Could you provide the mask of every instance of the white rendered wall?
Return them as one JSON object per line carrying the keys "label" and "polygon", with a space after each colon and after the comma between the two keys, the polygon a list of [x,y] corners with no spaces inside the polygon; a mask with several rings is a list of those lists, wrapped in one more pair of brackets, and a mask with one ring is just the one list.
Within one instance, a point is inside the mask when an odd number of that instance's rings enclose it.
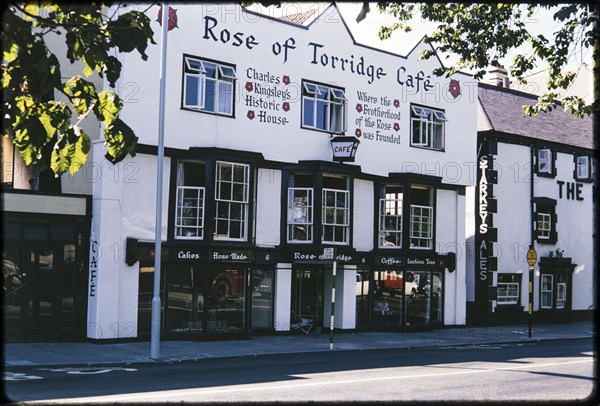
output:
{"label": "white rendered wall", "polygon": [[281,205],[281,171],[272,169],[258,169],[258,184],[256,198],[256,246],[276,246],[280,244]]}
{"label": "white rendered wall", "polygon": [[373,198],[374,200],[373,182],[357,179],[354,180],[354,192],[353,197],[354,201],[353,212],[353,246],[358,251],[369,251],[373,249],[373,222],[375,218]]}
{"label": "white rendered wall", "polygon": [[465,203],[464,196],[459,196],[457,192],[452,190],[437,189],[436,210],[436,251],[443,255],[449,252],[456,252],[456,270],[452,272],[445,271],[444,310],[444,318],[445,324],[465,324],[466,318],[466,309],[463,303],[466,292],[465,280],[466,262],[464,256],[465,214]]}
{"label": "white rendered wall", "polygon": [[[348,104],[347,135],[355,135],[361,129],[360,145],[355,162],[364,172],[385,176],[391,172],[414,172],[442,176],[447,183],[469,184],[467,165],[475,157],[476,111],[476,83],[470,76],[458,73],[452,77],[460,83],[461,94],[454,98],[449,91],[450,79],[436,77],[432,72],[441,65],[436,57],[423,61],[418,59],[420,50],[431,48],[421,43],[407,56],[395,55],[355,44],[335,8],[329,9],[328,14],[306,28],[271,20],[247,13],[235,5],[221,7],[189,3],[177,5],[178,28],[169,32],[167,65],[165,145],[172,148],[219,147],[263,153],[266,159],[288,162],[303,160],[331,160],[330,133],[301,129],[301,83],[303,79],[334,84],[345,88]],[[235,64],[237,72],[235,118],[224,117],[181,109],[183,54]],[[152,72],[158,72],[160,46],[147,48],[148,60],[142,62],[136,53],[119,55],[123,63],[123,71],[118,88],[124,99],[136,99],[122,112],[124,120],[131,125],[143,144],[155,144],[156,122],[147,118],[156,116],[158,107],[155,101],[159,84]],[[445,153],[410,146],[410,103],[422,104],[444,110],[447,115]],[[356,63],[362,60],[366,69],[372,64],[374,71],[381,70],[379,78],[357,73],[331,66],[332,58],[349,58],[352,54]],[[259,97],[257,87],[283,92],[284,96],[262,96],[264,101],[275,103],[272,108],[253,107],[247,104],[246,96]],[[252,37],[257,44],[236,46],[211,37],[226,30],[230,34],[241,33],[244,39]],[[262,123],[257,116],[263,110],[273,116],[287,120],[286,124]],[[399,119],[379,117],[367,111],[377,109],[399,115]],[[159,25],[154,20],[158,7],[151,7],[149,11],[154,31],[159,33]],[[289,39],[294,40],[294,48],[275,53]],[[377,138],[377,132],[397,140],[390,143]],[[289,102],[290,111],[283,111],[283,101]],[[420,72],[422,76],[417,89],[415,76]],[[423,84],[426,79],[432,87],[425,90]],[[256,114],[251,120],[247,115],[250,111]],[[414,85],[408,88],[409,75]],[[329,65],[321,64],[327,58]],[[290,83],[283,83],[286,76]]]}
{"label": "white rendered wall", "polygon": [[274,295],[274,321],[275,331],[289,331],[290,327],[291,294],[292,282],[292,273],[291,264],[285,264],[281,263],[277,265],[275,278]]}
{"label": "white rendered wall", "polygon": [[[93,298],[88,295],[88,337],[94,339],[107,339],[137,337],[137,322],[139,263],[131,267],[125,264],[125,241],[128,236],[142,240],[154,240],[154,230],[156,207],[156,157],[140,154],[134,158],[127,158],[115,166],[104,159],[94,163],[94,186],[92,232],[100,251],[98,258],[97,275],[94,281],[96,294]],[[167,223],[169,179],[169,158],[164,160],[162,218],[162,241],[167,238]],[[97,152],[103,148],[101,141],[92,145]]]}
{"label": "white rendered wall", "polygon": [[[556,200],[558,240],[556,244],[534,243],[538,259],[559,248],[564,251],[564,257],[569,257],[577,266],[573,274],[572,295],[572,310],[589,310],[594,303],[593,278],[593,220],[592,184],[579,182],[573,179],[574,162],[572,154],[558,152],[556,158],[557,177],[551,178],[534,176],[534,196],[551,198]],[[530,207],[530,147],[499,142],[496,163],[499,173],[499,183],[494,188],[494,194],[498,199],[498,213],[494,214],[494,227],[498,227],[498,237],[497,252],[499,272],[522,273],[521,304],[526,307],[528,300],[528,266],[526,262],[526,253],[531,240],[530,227],[531,222]],[[583,200],[568,199],[566,195],[566,183],[574,184],[579,183]],[[539,265],[536,263],[534,279],[534,310],[539,310]],[[558,181],[565,182],[561,199]]]}

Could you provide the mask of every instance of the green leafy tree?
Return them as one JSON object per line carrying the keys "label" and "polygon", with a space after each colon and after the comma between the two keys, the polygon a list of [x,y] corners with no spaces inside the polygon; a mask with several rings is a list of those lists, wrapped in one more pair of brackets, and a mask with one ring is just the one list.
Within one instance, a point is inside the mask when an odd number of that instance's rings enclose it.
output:
{"label": "green leafy tree", "polygon": [[[481,79],[489,66],[496,64],[512,50],[523,46],[529,51],[517,53],[509,68],[510,74],[521,84],[527,83],[526,76],[535,69],[545,68],[548,74],[547,86],[548,91],[539,97],[536,105],[524,106],[524,112],[530,115],[551,110],[559,105],[576,116],[586,116],[598,110],[598,85],[596,81],[594,102],[588,103],[578,96],[559,97],[560,90],[569,88],[577,73],[567,69],[569,58],[575,50],[592,50],[594,76],[598,77],[600,53],[598,46],[599,32],[597,28],[598,18],[598,5],[593,3],[551,4],[485,3],[481,4],[467,3],[412,3],[378,2],[378,10],[397,19],[392,25],[381,27],[379,33],[380,39],[386,39],[396,30],[411,31],[409,21],[416,16],[426,21],[437,23],[437,28],[430,34],[424,35],[424,42],[433,44],[439,52],[452,54],[458,56],[458,61],[450,66],[437,69],[434,73],[439,76],[452,74],[464,68],[472,70],[476,79]],[[526,28],[526,22],[541,8],[552,9],[556,10],[552,18],[560,25],[551,38],[533,34]],[[364,3],[357,20],[362,20],[370,10],[368,3]],[[431,49],[420,54],[426,60],[435,54]]]}
{"label": "green leafy tree", "polygon": [[[41,172],[50,169],[58,176],[66,172],[73,174],[84,164],[91,145],[90,137],[81,129],[81,124],[91,113],[103,124],[107,150],[106,158],[115,164],[129,155],[134,156],[137,138],[131,128],[118,117],[124,103],[114,91],[99,89],[87,78],[95,72],[113,87],[120,76],[121,64],[112,53],[138,51],[143,60],[147,59],[145,52],[149,42],[154,43],[149,17],[144,12],[134,11],[118,13],[118,7],[110,8],[113,2],[75,3],[28,2],[23,4],[10,2],[3,12],[3,25],[1,34],[3,53],[2,71],[3,113],[2,135],[11,137],[25,163]],[[81,61],[83,65],[83,74],[63,79],[59,57],[66,57],[70,62]],[[67,47],[66,55],[56,55],[47,47],[50,34],[64,39]]]}

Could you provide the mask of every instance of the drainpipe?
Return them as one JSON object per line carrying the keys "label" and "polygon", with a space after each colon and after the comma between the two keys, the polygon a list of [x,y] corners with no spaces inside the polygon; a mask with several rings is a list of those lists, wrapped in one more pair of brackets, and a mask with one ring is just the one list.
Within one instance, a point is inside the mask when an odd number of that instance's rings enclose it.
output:
{"label": "drainpipe", "polygon": [[[534,154],[535,152],[534,145],[532,142],[530,150],[530,220],[530,249],[534,249],[534,223],[535,219],[534,198]],[[529,265],[529,292],[528,315],[528,337],[532,337],[533,300],[534,269],[534,265]]]}

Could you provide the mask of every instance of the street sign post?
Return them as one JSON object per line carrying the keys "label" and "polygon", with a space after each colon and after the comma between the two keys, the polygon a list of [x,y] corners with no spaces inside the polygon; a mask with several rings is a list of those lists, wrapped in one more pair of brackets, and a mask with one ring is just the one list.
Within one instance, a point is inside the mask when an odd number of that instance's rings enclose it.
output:
{"label": "street sign post", "polygon": [[532,324],[533,302],[533,282],[534,266],[537,261],[537,254],[535,250],[531,244],[527,254],[527,261],[529,268],[529,300],[528,323],[528,337],[532,337]]}
{"label": "street sign post", "polygon": [[332,283],[331,294],[331,302],[330,325],[330,350],[333,350],[333,341],[334,319],[335,295],[335,284],[337,263],[335,260],[335,249],[330,247],[324,248],[323,253],[323,260],[329,260],[333,261]]}

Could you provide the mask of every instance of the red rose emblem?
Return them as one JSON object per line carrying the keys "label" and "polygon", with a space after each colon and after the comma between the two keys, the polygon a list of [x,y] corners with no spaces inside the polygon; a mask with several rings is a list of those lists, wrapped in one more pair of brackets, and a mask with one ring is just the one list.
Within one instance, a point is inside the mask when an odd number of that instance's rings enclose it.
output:
{"label": "red rose emblem", "polygon": [[400,105],[400,101],[398,99],[394,99],[394,103],[393,101],[394,107],[398,108]]}
{"label": "red rose emblem", "polygon": [[400,124],[398,123],[394,123],[394,126],[393,127],[395,131],[399,131],[400,129]]}
{"label": "red rose emblem", "polygon": [[452,96],[456,99],[461,93],[461,90],[459,81],[451,79],[450,82],[449,87],[449,91]]}
{"label": "red rose emblem", "polygon": [[[176,13],[176,9],[169,7],[168,10],[169,15],[168,16],[168,31],[169,31],[175,28],[178,28],[177,24],[178,18]],[[162,27],[162,7],[161,7],[158,12],[158,17],[157,21]]]}
{"label": "red rose emblem", "polygon": [[357,104],[356,107],[356,111],[359,113],[363,112],[362,111],[362,106],[361,104]]}
{"label": "red rose emblem", "polygon": [[253,89],[253,84],[251,82],[247,82],[245,86],[245,89],[249,92],[251,92]]}
{"label": "red rose emblem", "polygon": [[282,79],[283,83],[286,85],[288,85],[290,83],[290,79],[288,75],[284,75]]}
{"label": "red rose emblem", "polygon": [[251,110],[247,112],[247,116],[250,120],[254,119],[255,115],[254,111]]}
{"label": "red rose emblem", "polygon": [[360,137],[362,136],[362,132],[361,129],[357,128],[355,131],[355,135],[356,137]]}
{"label": "red rose emblem", "polygon": [[289,102],[285,102],[282,104],[282,108],[285,112],[289,111],[290,107]]}

